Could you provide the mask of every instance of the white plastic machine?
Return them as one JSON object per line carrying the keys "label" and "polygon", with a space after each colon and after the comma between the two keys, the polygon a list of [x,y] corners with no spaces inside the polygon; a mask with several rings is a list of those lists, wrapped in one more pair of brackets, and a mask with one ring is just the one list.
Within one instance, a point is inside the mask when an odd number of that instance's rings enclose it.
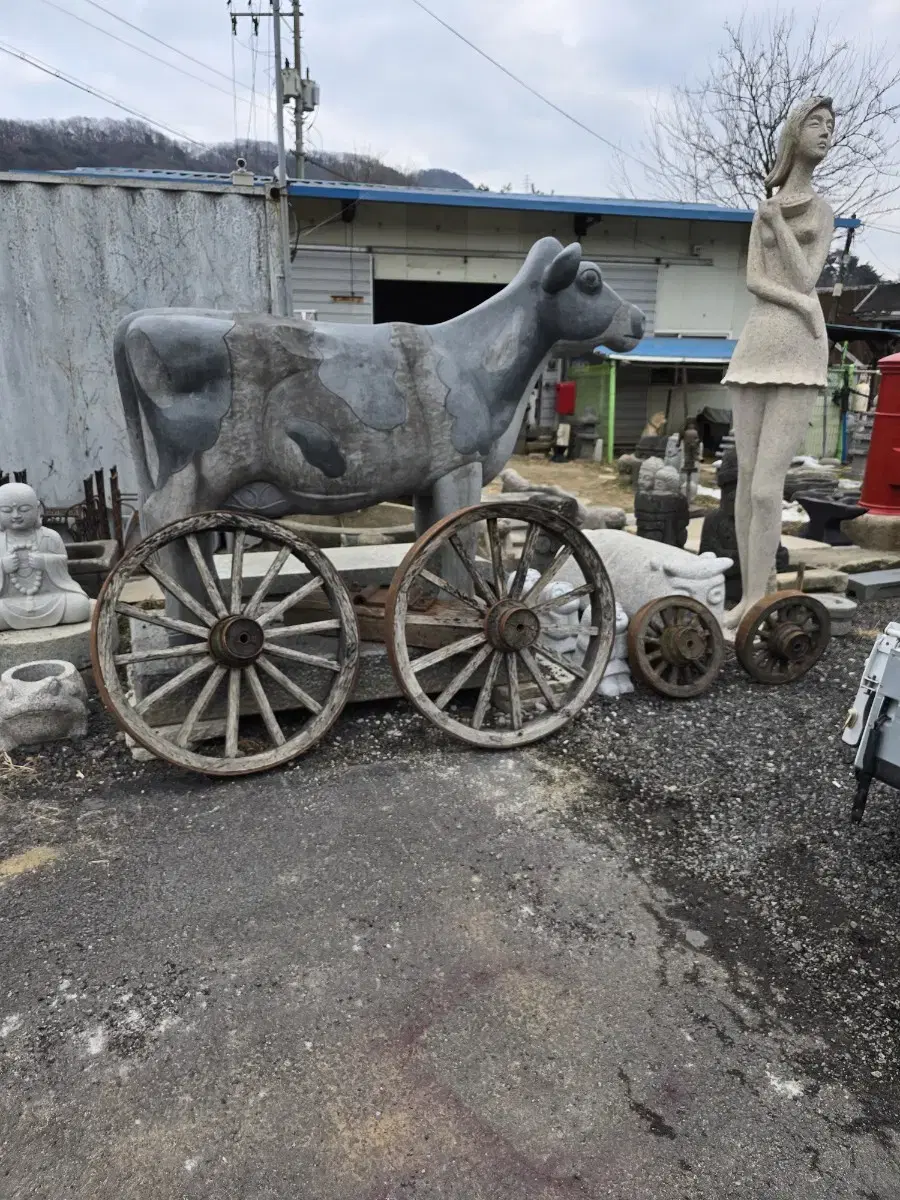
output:
{"label": "white plastic machine", "polygon": [[866,664],[858,692],[845,723],[842,741],[857,748],[854,764],[858,784],[850,819],[858,823],[862,818],[873,778],[900,790],[900,623],[891,622],[877,638]]}

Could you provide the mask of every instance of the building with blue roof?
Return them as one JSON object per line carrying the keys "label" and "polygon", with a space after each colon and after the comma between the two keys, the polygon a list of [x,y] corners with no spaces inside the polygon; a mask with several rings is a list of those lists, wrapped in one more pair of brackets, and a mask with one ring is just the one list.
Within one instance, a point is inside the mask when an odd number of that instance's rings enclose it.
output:
{"label": "building with blue roof", "polygon": [[[577,380],[577,410],[595,409],[609,451],[631,448],[652,412],[668,409],[672,426],[706,406],[722,408],[721,374],[750,307],[744,279],[751,212],[712,204],[408,187],[336,181],[290,181],[287,185],[291,218],[291,291],[295,315],[336,323],[402,321],[431,325],[478,305],[511,281],[535,240],[552,235],[565,244],[577,239],[612,288],[646,312],[647,338],[631,356],[589,355],[575,363],[551,360],[540,386],[535,418],[543,427],[555,422],[555,385],[564,371]],[[73,171],[0,173],[0,239],[13,266],[0,275],[0,419],[6,436],[1,470],[26,468],[50,504],[76,499],[90,458],[119,466],[126,489],[130,476],[123,422],[110,364],[112,332],[122,315],[139,307],[182,306],[275,310],[281,292],[276,180],[242,172],[224,175],[171,171],[87,168]],[[21,396],[42,395],[39,419],[24,420]]]}

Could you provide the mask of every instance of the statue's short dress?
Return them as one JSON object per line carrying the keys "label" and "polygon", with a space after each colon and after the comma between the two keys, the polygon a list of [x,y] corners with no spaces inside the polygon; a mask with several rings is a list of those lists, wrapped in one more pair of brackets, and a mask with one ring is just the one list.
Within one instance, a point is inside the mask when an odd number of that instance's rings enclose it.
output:
{"label": "statue's short dress", "polygon": [[[824,317],[819,307],[815,335],[798,311],[754,296],[751,310],[723,380],[725,384],[737,386],[776,386],[781,385],[823,388],[827,382],[828,348]],[[785,207],[785,219],[804,252],[817,238],[824,227],[833,228],[834,216],[830,207],[818,194],[800,211],[792,212],[790,207]],[[756,215],[751,230],[751,255],[755,249],[761,252],[763,273],[768,279],[795,290],[778,248],[774,232]],[[825,263],[814,264],[816,277]],[[808,294],[815,300],[817,296],[814,286]]]}

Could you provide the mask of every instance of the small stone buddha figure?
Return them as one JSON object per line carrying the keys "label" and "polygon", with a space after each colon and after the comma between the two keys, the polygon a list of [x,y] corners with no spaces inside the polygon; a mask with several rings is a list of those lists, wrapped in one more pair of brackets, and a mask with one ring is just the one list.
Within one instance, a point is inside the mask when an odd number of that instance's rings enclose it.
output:
{"label": "small stone buddha figure", "polygon": [[65,545],[57,531],[43,528],[37,495],[29,485],[17,483],[0,485],[0,631],[31,629],[87,621],[91,614],[91,602],[81,587],[69,577]]}

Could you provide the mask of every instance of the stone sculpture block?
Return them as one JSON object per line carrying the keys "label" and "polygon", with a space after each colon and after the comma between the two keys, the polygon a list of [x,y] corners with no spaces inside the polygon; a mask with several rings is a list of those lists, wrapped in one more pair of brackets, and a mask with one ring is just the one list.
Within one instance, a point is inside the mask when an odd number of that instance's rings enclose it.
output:
{"label": "stone sculpture block", "polygon": [[87,695],[84,682],[73,664],[60,660],[40,660],[13,667],[0,674],[0,751],[9,751],[21,745],[34,745],[56,740],[85,737],[87,730]]}
{"label": "stone sculpture block", "polygon": [[635,498],[635,514],[638,536],[681,547],[686,543],[690,514],[688,500],[682,495],[679,468],[654,457],[644,461],[639,469],[638,486]]}

